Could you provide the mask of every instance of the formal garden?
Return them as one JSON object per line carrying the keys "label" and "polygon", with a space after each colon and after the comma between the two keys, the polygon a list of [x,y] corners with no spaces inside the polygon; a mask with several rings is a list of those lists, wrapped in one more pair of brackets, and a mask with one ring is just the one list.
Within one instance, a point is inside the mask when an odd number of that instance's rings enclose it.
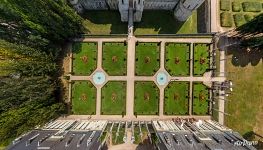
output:
{"label": "formal garden", "polygon": [[103,60],[102,64],[103,68],[108,75],[113,76],[122,76],[126,75],[127,71],[127,47],[126,43],[103,43]]}
{"label": "formal garden", "polygon": [[92,84],[91,82],[87,81],[74,81],[72,84],[72,92],[73,94],[71,100],[72,98],[72,113],[76,115],[94,115],[96,111],[96,89]]}
{"label": "formal garden", "polygon": [[208,115],[209,113],[209,91],[208,87],[203,84],[204,83],[198,82],[194,82],[193,85],[193,103],[192,110],[194,115]]}
{"label": "formal garden", "polygon": [[170,82],[168,86],[167,86],[165,90],[164,107],[164,114],[167,115],[188,115],[189,113],[189,82]]}
{"label": "formal garden", "polygon": [[137,43],[136,46],[136,54],[135,71],[135,75],[142,76],[153,76],[158,70],[160,66],[160,43]]}
{"label": "formal garden", "polygon": [[230,28],[233,27],[238,27],[252,20],[255,16],[259,15],[262,11],[262,7],[263,1],[261,0],[220,0],[220,18],[221,26],[224,27]]}
{"label": "formal garden", "polygon": [[101,114],[104,115],[124,115],[126,114],[125,109],[126,111],[126,82],[112,81],[103,86],[101,94],[102,94],[101,103]]}
{"label": "formal garden", "polygon": [[[168,73],[173,77],[190,77],[190,63],[191,43],[165,43],[165,62],[164,66]],[[190,82],[172,81],[166,86],[164,95],[164,115],[189,115],[189,101],[192,101],[190,98]],[[101,115],[126,115],[126,84],[125,80],[121,81],[116,81],[109,81],[102,86],[101,93]],[[110,76],[127,76],[127,47],[126,42],[102,42],[102,69]],[[134,77],[143,76],[153,77],[160,67],[160,43],[137,42],[135,46],[135,73]],[[134,115],[159,115],[159,87],[152,81],[135,81],[134,109]],[[74,43],[73,46],[73,75],[80,75],[89,76],[96,68],[97,43],[92,42]],[[210,44],[198,43],[193,43],[193,76],[202,77],[209,68],[209,64],[210,60],[209,56]],[[208,104],[207,101],[208,91],[202,83],[194,84],[193,98],[193,115],[208,115],[207,108]],[[79,92],[89,92],[92,90],[83,86],[73,83],[72,90],[73,95],[72,98],[73,109],[74,114],[94,114],[94,110],[90,110],[89,106],[82,104],[85,101],[77,101],[75,97],[81,97]],[[88,99],[96,98],[96,95],[89,95]],[[88,107],[87,112],[83,111],[86,106]],[[89,88],[92,83],[88,82],[89,86],[85,85]],[[85,56],[86,61],[82,60]],[[93,85],[92,89],[96,88]],[[80,89],[80,91],[75,90]]]}
{"label": "formal garden", "polygon": [[134,114],[137,115],[158,115],[159,109],[159,88],[154,84],[156,83],[148,81],[146,82],[141,82],[137,81],[139,82],[135,82],[135,89],[134,108]]}
{"label": "formal garden", "polygon": [[165,58],[165,67],[168,72],[171,76],[189,76],[190,74],[190,44],[178,43],[167,43],[165,49],[166,49]]}
{"label": "formal garden", "polygon": [[193,70],[194,76],[203,76],[204,73],[209,69],[210,65],[210,57],[209,53],[210,49],[210,44],[194,44],[194,66]]}
{"label": "formal garden", "polygon": [[73,66],[72,70],[74,75],[90,75],[97,67],[97,43],[79,42],[75,43],[74,43],[72,47],[73,58],[72,63],[73,61]]}

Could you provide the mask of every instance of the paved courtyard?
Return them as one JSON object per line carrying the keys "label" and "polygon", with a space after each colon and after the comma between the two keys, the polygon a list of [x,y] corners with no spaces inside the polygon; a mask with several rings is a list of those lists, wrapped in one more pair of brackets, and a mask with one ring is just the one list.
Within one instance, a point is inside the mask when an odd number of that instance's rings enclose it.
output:
{"label": "paved courtyard", "polygon": [[[166,118],[183,117],[210,118],[211,105],[209,101],[207,113],[197,115],[194,112],[193,108],[197,108],[193,102],[194,98],[195,99],[193,91],[194,83],[199,82],[209,88],[212,84],[212,82],[221,82],[226,81],[224,77],[212,77],[212,71],[207,70],[203,75],[198,76],[194,75],[195,53],[195,44],[207,44],[209,48],[209,51],[212,51],[212,38],[208,37],[161,38],[147,38],[130,36],[127,38],[87,38],[75,39],[75,42],[96,43],[97,45],[97,55],[96,59],[97,65],[96,69],[89,75],[80,75],[70,74],[70,82],[85,81],[90,81],[96,88],[96,110],[95,115],[89,116],[95,119],[121,119],[125,120],[136,119],[156,118],[156,119],[160,118],[164,119]],[[126,95],[126,103],[125,101],[126,108],[122,109],[124,113],[116,115],[108,115],[102,114],[102,100],[106,98],[102,96],[104,86],[109,82],[114,82],[112,81],[121,82],[125,82],[126,89],[124,91],[127,93],[121,95]],[[136,47],[137,43],[158,43],[159,51],[159,67],[153,75],[136,75]],[[127,43],[127,51],[124,52],[127,56],[122,55],[121,59],[125,59],[125,64],[127,61],[127,72],[122,75],[108,75],[103,68],[102,62],[105,61],[103,57],[103,47],[104,43]],[[137,114],[135,110],[140,104],[135,105],[136,95],[136,82],[148,82],[152,81],[158,88],[159,95],[158,96],[157,114],[151,113],[145,115],[141,113]],[[167,72],[166,55],[167,50],[166,45],[169,43],[180,43],[187,44],[189,48],[186,59],[190,64],[185,66],[189,67],[189,73],[184,69],[185,74],[172,76]],[[189,87],[189,89],[185,99],[189,101],[184,102],[186,107],[182,113],[177,114],[169,113],[169,115],[164,112],[165,102],[165,93],[169,83],[176,83],[179,82],[186,82]],[[208,55],[207,59],[210,60],[208,66],[212,66],[212,59]],[[72,90],[70,90],[69,93],[69,102],[71,102]],[[211,95],[210,92],[205,98],[208,102]],[[73,60],[71,59],[70,72],[72,72]],[[144,100],[150,95],[144,94]],[[73,113],[72,117],[86,117],[84,116],[75,116]],[[98,72],[104,75],[102,76],[97,76]],[[170,97],[175,97],[177,100],[177,94]],[[114,94],[110,96],[114,99],[115,95]],[[73,58],[74,54],[71,54],[71,58]],[[173,107],[169,109],[173,111]],[[124,68],[118,68],[121,70]],[[72,85],[70,83],[70,89]],[[176,106],[174,106],[175,110]]]}

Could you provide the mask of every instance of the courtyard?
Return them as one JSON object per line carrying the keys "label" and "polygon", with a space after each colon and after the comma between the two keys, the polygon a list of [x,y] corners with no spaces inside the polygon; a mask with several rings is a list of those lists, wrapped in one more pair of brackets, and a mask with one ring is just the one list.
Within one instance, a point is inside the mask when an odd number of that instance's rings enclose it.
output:
{"label": "courtyard", "polygon": [[[149,38],[138,38],[134,37],[130,39],[119,37],[114,38],[95,38],[76,39],[72,49],[71,69],[73,73],[70,77],[72,83],[70,93],[70,100],[72,104],[73,114],[92,114],[98,117],[113,115],[117,117],[131,118],[143,116],[154,116],[158,117],[187,116],[192,115],[209,117],[210,107],[209,96],[210,98],[209,87],[211,84],[210,65],[212,57],[210,57],[210,49],[211,37],[199,37],[167,39]],[[76,99],[76,94],[80,93],[87,93],[91,92],[91,84],[95,90],[92,95],[88,95],[90,99],[94,99],[93,110],[88,106],[82,105],[83,101]],[[90,83],[88,87],[83,87],[77,88],[75,84],[79,82],[86,82]],[[88,67],[81,59],[84,56],[88,58],[92,61]],[[86,72],[79,73],[82,69],[77,68],[87,69]],[[75,109],[80,105],[82,109]],[[87,112],[83,111],[87,107]]]}

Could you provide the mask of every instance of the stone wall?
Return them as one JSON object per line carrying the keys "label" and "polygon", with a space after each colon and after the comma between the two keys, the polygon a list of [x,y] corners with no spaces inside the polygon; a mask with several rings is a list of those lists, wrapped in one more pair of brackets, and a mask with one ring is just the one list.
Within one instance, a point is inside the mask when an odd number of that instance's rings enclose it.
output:
{"label": "stone wall", "polygon": [[124,4],[124,0],[107,0],[106,1],[108,5],[110,10],[118,10],[119,6],[117,5],[119,5],[119,1],[122,3],[123,2]]}
{"label": "stone wall", "polygon": [[143,0],[144,2],[144,9],[147,10],[173,10],[178,2],[180,0]]}
{"label": "stone wall", "polygon": [[142,17],[143,10],[170,10],[174,11],[174,16],[177,20],[182,21],[186,21],[191,14],[193,10],[197,9],[205,0],[69,0],[70,2],[73,6],[78,12],[81,12],[86,9],[87,10],[119,10],[119,11],[121,15],[121,19],[124,23],[128,21],[128,16],[129,2],[131,2],[130,7],[132,7],[134,11],[134,21],[136,22],[140,22]]}
{"label": "stone wall", "polygon": [[119,1],[118,6],[121,17],[121,21],[124,22],[128,22],[128,14],[129,4],[129,0],[117,0]]}
{"label": "stone wall", "polygon": [[197,9],[205,0],[181,0],[176,7],[174,11],[174,15],[177,20],[182,21],[186,21],[191,14],[193,10]]}
{"label": "stone wall", "polygon": [[142,17],[142,15],[144,8],[144,0],[135,0],[134,3],[134,10],[135,8],[134,17],[134,22],[140,22]]}
{"label": "stone wall", "polygon": [[82,0],[81,3],[81,4],[85,9],[90,10],[107,10],[108,8],[108,6],[106,0]]}

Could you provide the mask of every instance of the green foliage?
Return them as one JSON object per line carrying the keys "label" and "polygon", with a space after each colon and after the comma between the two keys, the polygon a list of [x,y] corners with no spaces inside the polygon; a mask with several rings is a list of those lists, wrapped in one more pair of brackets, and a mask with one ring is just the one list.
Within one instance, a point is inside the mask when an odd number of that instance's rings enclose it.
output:
{"label": "green foliage", "polygon": [[231,13],[227,12],[222,12],[220,15],[221,26],[224,27],[232,27],[233,21],[232,22],[232,17]]}
{"label": "green foliage", "polygon": [[231,7],[231,5],[230,0],[220,0],[220,10],[227,11],[229,11]]}
{"label": "green foliage", "polygon": [[235,14],[234,17],[234,21],[236,26],[238,27],[246,23],[246,21],[242,13],[237,13],[239,14]]}
{"label": "green foliage", "polygon": [[84,30],[82,26],[82,20],[64,0],[36,0],[32,1],[18,0],[0,0],[0,75],[0,145],[7,145],[15,137],[33,128],[37,125],[42,125],[49,120],[59,116],[59,114],[64,113],[65,108],[63,104],[57,102],[56,98],[58,89],[56,75],[57,68],[56,61],[61,45],[70,38],[77,36]]}
{"label": "green foliage", "polygon": [[249,48],[248,47],[254,50],[261,50],[262,52],[263,48],[263,36],[259,37],[255,37],[241,41],[241,47],[245,48]]}
{"label": "green foliage", "polygon": [[54,57],[45,53],[44,53],[39,50],[33,49],[24,45],[19,45],[10,43],[3,40],[0,40],[0,56],[2,56],[2,60],[5,60],[11,62],[4,65],[1,65],[0,68],[2,70],[9,70],[10,75],[11,74],[18,74],[26,76],[40,75],[51,74],[55,73],[56,69],[56,64],[52,61],[54,61]]}
{"label": "green foliage", "polygon": [[37,125],[42,125],[46,123],[47,121],[51,119],[60,116],[58,115],[64,112],[64,105],[57,103],[58,104],[45,105],[32,101],[31,101],[26,104],[16,109],[12,109],[1,114],[0,117],[0,142],[5,142],[6,139],[14,138],[19,135],[23,134],[24,132],[33,128]]}
{"label": "green foliage", "polygon": [[244,12],[260,12],[262,8],[262,6],[260,2],[243,2],[242,4]]}
{"label": "green foliage", "polygon": [[252,34],[257,35],[255,34],[263,33],[263,26],[262,28],[263,22],[263,14],[261,14],[257,16],[249,22],[237,28],[237,31],[239,31],[239,33],[244,34]]}
{"label": "green foliage", "polygon": [[232,2],[232,11],[235,12],[240,12],[242,9],[240,2]]}
{"label": "green foliage", "polygon": [[[52,46],[49,45],[57,45],[61,44],[70,37],[76,36],[83,31],[82,24],[82,19],[69,7],[65,1],[61,0],[54,1],[52,0],[36,0],[32,1],[16,0],[9,0],[7,1],[1,0],[0,11],[1,21],[7,25],[1,25],[0,31],[3,32],[0,37],[12,42],[22,43],[33,47],[37,47],[41,46],[47,50]],[[36,39],[40,40],[40,43],[34,42]]]}
{"label": "green foliage", "polygon": [[245,14],[244,17],[246,21],[246,22],[250,22],[254,17],[254,15],[250,14]]}

